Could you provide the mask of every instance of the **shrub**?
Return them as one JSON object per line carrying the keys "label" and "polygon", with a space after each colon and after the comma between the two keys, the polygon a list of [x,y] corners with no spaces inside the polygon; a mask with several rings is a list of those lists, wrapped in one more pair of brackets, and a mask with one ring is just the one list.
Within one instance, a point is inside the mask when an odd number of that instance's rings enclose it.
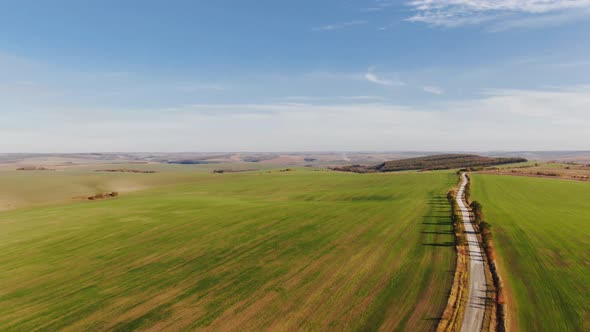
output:
{"label": "shrub", "polygon": [[467,240],[464,234],[462,233],[456,233],[456,245],[461,246],[467,245]]}
{"label": "shrub", "polygon": [[497,303],[500,304],[504,304],[505,302],[505,298],[504,291],[502,287],[498,287],[497,294]]}

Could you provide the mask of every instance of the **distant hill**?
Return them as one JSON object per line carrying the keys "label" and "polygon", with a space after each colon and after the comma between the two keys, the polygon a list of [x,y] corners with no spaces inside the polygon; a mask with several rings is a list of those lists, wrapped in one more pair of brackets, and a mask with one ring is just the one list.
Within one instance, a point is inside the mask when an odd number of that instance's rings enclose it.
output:
{"label": "distant hill", "polygon": [[382,172],[388,172],[408,170],[430,170],[451,169],[473,167],[490,166],[504,164],[523,162],[528,160],[524,158],[509,158],[487,157],[469,154],[444,154],[430,156],[388,161],[375,166],[352,165],[332,168],[334,170],[355,172],[359,173]]}

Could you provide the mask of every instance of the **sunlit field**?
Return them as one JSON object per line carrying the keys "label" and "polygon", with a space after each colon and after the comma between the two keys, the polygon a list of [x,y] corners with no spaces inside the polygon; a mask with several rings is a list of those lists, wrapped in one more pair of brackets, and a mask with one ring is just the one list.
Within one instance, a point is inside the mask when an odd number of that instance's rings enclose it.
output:
{"label": "sunlit field", "polygon": [[590,183],[538,178],[473,174],[472,197],[483,204],[485,214],[488,222],[492,225],[499,256],[498,260],[502,276],[506,279],[511,300],[509,313],[512,317],[512,326],[524,331],[580,331],[589,329],[590,307],[590,259]]}
{"label": "sunlit field", "polygon": [[[300,168],[285,172],[278,169],[226,174],[211,174],[210,169],[195,167],[195,171],[169,171],[153,174],[99,174],[81,170],[69,173],[47,172],[23,173],[9,179],[16,192],[29,190],[39,196],[34,206],[0,212],[0,330],[62,329],[76,331],[87,329],[130,330],[135,328],[234,330],[251,329],[372,330],[376,329],[429,330],[435,327],[446,303],[454,267],[453,239],[445,193],[457,180],[453,172],[358,175]],[[113,188],[105,184],[116,180],[145,185],[148,189],[124,192],[117,198],[95,201],[65,199],[69,195]],[[57,193],[63,197],[59,202],[38,203]],[[55,184],[69,177],[62,187]],[[5,186],[2,195],[11,196]]]}

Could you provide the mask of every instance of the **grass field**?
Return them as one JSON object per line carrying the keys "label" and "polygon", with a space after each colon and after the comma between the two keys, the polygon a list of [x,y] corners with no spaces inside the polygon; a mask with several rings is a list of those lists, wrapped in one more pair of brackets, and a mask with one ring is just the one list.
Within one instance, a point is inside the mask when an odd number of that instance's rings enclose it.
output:
{"label": "grass field", "polygon": [[115,199],[99,201],[62,201],[58,204],[15,209],[0,214],[0,330],[127,330],[139,329],[282,330],[431,330],[444,308],[453,274],[454,256],[451,227],[445,193],[457,180],[453,172],[447,172],[363,175],[299,169],[293,172],[256,172],[215,175],[204,171],[178,175],[154,174],[85,174],[81,169],[75,174],[37,173],[6,177],[11,183],[0,190],[25,192],[38,183],[36,196],[51,195],[62,190],[65,198],[72,192],[52,185],[60,181],[47,178],[70,176],[65,187],[91,178],[97,186],[102,186],[101,178],[125,180],[153,175],[151,189],[127,193]]}
{"label": "grass field", "polygon": [[[242,169],[270,169],[272,165],[251,164],[168,165],[164,164],[104,164],[72,166],[57,168],[57,171],[16,171],[15,166],[7,165],[0,166],[0,211],[17,208],[43,205],[49,203],[67,203],[72,202],[72,198],[92,195],[96,193],[115,191],[125,193],[163,186],[186,183],[197,181],[215,169],[219,168]],[[95,170],[114,169],[121,169],[149,170],[159,172],[152,174],[139,174],[95,172]]]}
{"label": "grass field", "polygon": [[522,331],[590,331],[590,183],[586,183],[549,179],[473,174],[472,198],[479,201],[483,204],[487,221],[492,225],[499,256],[499,260],[502,276],[507,280],[514,303],[510,311],[514,325],[518,325]]}

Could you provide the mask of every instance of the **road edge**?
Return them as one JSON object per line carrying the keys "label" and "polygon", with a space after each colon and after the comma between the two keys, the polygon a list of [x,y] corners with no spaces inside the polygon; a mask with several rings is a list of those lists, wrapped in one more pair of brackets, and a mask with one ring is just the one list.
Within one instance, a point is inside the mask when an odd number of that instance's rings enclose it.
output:
{"label": "road edge", "polygon": [[457,202],[457,193],[462,182],[461,172],[457,171],[458,183],[448,191],[447,198],[451,207],[451,218],[453,222],[453,229],[455,240],[455,247],[456,259],[455,270],[452,287],[449,293],[447,305],[440,320],[436,330],[438,332],[454,332],[460,330],[463,319],[465,305],[468,299],[469,285],[469,259],[466,236],[461,214]]}

